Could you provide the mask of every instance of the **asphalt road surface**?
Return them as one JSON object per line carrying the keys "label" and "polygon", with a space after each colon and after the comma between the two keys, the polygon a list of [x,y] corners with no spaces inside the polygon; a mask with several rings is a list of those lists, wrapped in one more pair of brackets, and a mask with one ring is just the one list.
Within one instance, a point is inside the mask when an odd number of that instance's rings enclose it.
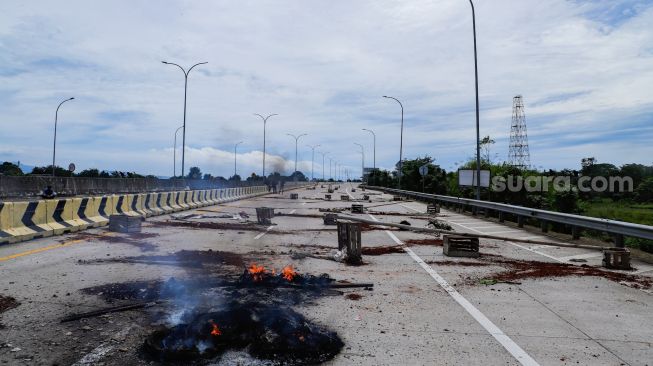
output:
{"label": "asphalt road surface", "polygon": [[[169,298],[145,296],[161,285],[196,280],[204,284],[214,280],[235,281],[253,262],[277,271],[290,264],[302,276],[326,274],[340,283],[373,283],[373,289],[356,288],[331,290],[292,304],[292,308],[314,324],[336,333],[344,345],[325,365],[580,365],[650,365],[653,358],[653,299],[651,295],[652,266],[634,261],[634,271],[609,271],[600,269],[601,253],[589,250],[539,246],[507,241],[481,240],[479,259],[444,257],[440,240],[433,236],[386,228],[363,227],[363,265],[348,265],[333,259],[338,244],[335,226],[324,225],[319,209],[350,208],[352,201],[340,201],[340,194],[359,201],[365,192],[371,200],[362,202],[368,211],[359,217],[395,223],[405,220],[414,226],[425,226],[429,221],[424,203],[408,201],[392,202],[390,196],[344,184],[333,194],[334,201],[324,201],[325,188],[296,190],[300,199],[291,200],[288,192],[146,219],[141,234],[119,234],[102,228],[0,247],[0,362],[12,365],[131,365],[160,363],[143,348],[144,341],[156,330],[180,323],[174,316],[181,310],[195,313],[220,308],[228,295],[206,285],[186,295],[202,300],[192,304]],[[456,231],[555,241],[544,234],[445,210],[436,219],[449,223]],[[216,357],[178,364],[275,364],[271,361],[256,360],[245,350],[234,349]],[[154,302],[145,307],[61,323],[63,317],[109,307],[137,303]],[[273,207],[278,214],[269,227],[256,224],[256,207]],[[260,301],[270,301],[279,293],[265,293]]]}

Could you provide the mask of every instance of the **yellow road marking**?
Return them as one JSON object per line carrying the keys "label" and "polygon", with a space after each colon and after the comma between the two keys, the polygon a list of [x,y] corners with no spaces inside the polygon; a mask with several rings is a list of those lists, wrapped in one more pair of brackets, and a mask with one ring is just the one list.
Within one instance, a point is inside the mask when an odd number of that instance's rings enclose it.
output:
{"label": "yellow road marking", "polygon": [[[76,239],[68,241],[58,244],[51,245],[44,247],[18,253],[4,257],[0,257],[0,262],[9,260],[21,257],[46,251],[59,248],[65,247],[86,241],[88,238],[83,239]],[[111,236],[112,235],[108,233],[96,235],[99,237]]]}

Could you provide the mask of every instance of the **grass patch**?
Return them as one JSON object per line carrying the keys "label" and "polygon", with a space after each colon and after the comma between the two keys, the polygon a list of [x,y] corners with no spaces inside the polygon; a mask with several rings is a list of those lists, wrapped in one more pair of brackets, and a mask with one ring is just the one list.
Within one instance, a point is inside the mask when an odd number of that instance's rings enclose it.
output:
{"label": "grass patch", "polygon": [[653,204],[634,204],[630,202],[614,202],[610,200],[603,200],[598,202],[583,202],[581,206],[583,210],[583,215],[601,218],[628,222],[647,225],[653,225]]}

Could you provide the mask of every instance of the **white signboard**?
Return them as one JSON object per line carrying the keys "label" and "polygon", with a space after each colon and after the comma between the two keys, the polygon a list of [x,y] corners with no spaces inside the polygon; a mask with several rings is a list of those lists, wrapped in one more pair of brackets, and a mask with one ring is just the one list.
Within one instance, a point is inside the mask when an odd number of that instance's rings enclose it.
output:
{"label": "white signboard", "polygon": [[[473,186],[473,187],[477,186],[476,178],[477,172],[476,170],[458,170],[459,180],[459,186]],[[488,188],[490,184],[490,170],[480,170],[480,186],[483,187]]]}

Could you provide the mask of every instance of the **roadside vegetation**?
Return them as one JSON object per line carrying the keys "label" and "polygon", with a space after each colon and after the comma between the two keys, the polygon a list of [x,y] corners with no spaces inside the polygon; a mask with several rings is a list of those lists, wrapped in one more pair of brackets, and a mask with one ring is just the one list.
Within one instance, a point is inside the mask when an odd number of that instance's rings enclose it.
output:
{"label": "roadside vegetation", "polygon": [[[499,191],[483,188],[481,196],[485,200],[522,206],[648,225],[653,225],[653,166],[638,164],[625,164],[620,167],[607,163],[600,163],[593,157],[583,158],[578,169],[548,170],[520,169],[504,162],[498,163],[490,161],[490,146],[494,141],[487,137],[482,140],[481,169],[490,170],[492,177],[520,177],[524,180],[528,177],[548,177],[553,178],[559,176],[569,177],[570,185],[569,189],[562,191],[553,190],[553,183],[548,182],[548,189],[529,191],[525,186],[517,191],[504,190]],[[471,187],[459,187],[458,182],[458,171],[447,172],[434,162],[433,158],[426,156],[415,159],[403,161],[401,188],[407,190],[467,198],[475,198],[475,189]],[[625,183],[622,191],[584,192],[577,189],[579,179],[584,176],[592,178],[597,177],[631,177],[632,187]],[[368,178],[369,185],[397,188],[399,181],[397,174],[399,168],[398,163],[394,171],[380,170],[373,171]],[[653,242],[644,240],[627,238],[627,244],[653,253]],[[476,160],[471,158],[459,169],[476,169]],[[428,174],[423,177],[419,174],[419,166],[428,165]],[[569,227],[554,226],[553,230],[563,232],[571,232]],[[598,233],[584,233],[587,235],[609,240],[605,235]]]}

